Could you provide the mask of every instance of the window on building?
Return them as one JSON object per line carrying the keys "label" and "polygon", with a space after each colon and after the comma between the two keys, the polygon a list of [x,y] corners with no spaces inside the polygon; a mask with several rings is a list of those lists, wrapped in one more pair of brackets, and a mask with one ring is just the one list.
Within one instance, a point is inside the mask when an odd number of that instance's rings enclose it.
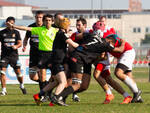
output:
{"label": "window on building", "polygon": [[78,18],[78,15],[74,15],[74,18]]}
{"label": "window on building", "polygon": [[90,18],[93,18],[93,15],[90,15]]}
{"label": "window on building", "polygon": [[111,19],[112,17],[112,15],[110,14],[106,16],[108,17],[107,18]]}
{"label": "window on building", "polygon": [[84,18],[88,18],[88,15],[84,15]]}
{"label": "window on building", "polygon": [[69,15],[69,19],[70,17],[72,20],[73,16],[74,15]]}
{"label": "window on building", "polygon": [[85,16],[81,15],[79,16],[83,18]]}
{"label": "window on building", "polygon": [[136,33],[136,28],[133,28],[133,32]]}
{"label": "window on building", "polygon": [[134,27],[133,29],[133,33],[140,33],[141,32],[141,28],[139,27]]}
{"label": "window on building", "polygon": [[139,34],[141,32],[141,28],[139,28],[137,30]]}
{"label": "window on building", "polygon": [[150,27],[146,27],[145,30],[146,33],[150,33]]}
{"label": "window on building", "polygon": [[65,15],[63,16],[67,18],[68,16],[69,15]]}

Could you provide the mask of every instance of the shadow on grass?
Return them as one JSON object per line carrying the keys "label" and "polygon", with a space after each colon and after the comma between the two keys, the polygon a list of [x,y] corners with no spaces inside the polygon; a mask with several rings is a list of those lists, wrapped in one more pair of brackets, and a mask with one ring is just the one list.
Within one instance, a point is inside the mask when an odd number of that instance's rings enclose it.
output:
{"label": "shadow on grass", "polygon": [[150,92],[144,92],[146,91],[142,92],[142,94],[150,94]]}
{"label": "shadow on grass", "polygon": [[[0,104],[0,106],[18,106],[22,107],[29,106],[35,106],[39,107],[35,104]],[[48,106],[48,104],[42,104],[42,106]]]}

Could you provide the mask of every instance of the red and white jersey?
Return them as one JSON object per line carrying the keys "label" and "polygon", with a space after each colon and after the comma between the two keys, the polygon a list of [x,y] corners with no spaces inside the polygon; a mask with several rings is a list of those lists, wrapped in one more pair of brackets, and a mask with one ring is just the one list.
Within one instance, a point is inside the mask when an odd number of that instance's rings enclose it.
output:
{"label": "red and white jersey", "polygon": [[99,31],[101,31],[100,36],[102,38],[104,38],[111,34],[115,34],[115,32],[114,28],[107,26],[105,26],[105,28],[101,30]]}
{"label": "red and white jersey", "polygon": [[[129,50],[132,50],[132,46],[127,42],[125,42],[124,49],[125,50],[121,53],[111,52],[109,53],[111,54],[115,57],[118,58],[120,58],[121,55],[125,52]],[[120,45],[118,40],[117,40],[114,46],[115,47],[119,47]],[[120,39],[119,37],[118,39]]]}
{"label": "red and white jersey", "polygon": [[[71,39],[75,42],[78,42],[79,41],[78,37],[75,36],[80,33],[77,31],[73,33],[70,38]],[[93,30],[91,28],[90,30],[86,30],[85,33],[93,33]]]}

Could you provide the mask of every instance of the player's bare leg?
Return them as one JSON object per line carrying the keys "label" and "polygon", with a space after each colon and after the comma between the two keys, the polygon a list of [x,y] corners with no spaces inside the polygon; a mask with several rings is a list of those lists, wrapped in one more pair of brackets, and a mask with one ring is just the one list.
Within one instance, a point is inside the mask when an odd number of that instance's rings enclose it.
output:
{"label": "player's bare leg", "polygon": [[18,80],[20,84],[20,88],[23,94],[27,94],[27,92],[24,86],[23,81],[23,74],[22,76],[21,71],[19,67],[18,69],[14,69],[15,73],[16,73],[17,79]]}
{"label": "player's bare leg", "polygon": [[5,96],[3,95],[7,95],[6,84],[6,75],[5,71],[6,73],[6,68],[2,68],[1,71],[0,75],[1,83],[2,90],[0,94],[0,95]]}

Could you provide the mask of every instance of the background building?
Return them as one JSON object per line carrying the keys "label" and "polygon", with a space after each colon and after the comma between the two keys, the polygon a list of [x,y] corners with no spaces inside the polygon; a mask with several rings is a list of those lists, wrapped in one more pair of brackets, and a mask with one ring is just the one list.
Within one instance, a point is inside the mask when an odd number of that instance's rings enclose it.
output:
{"label": "background building", "polygon": [[34,21],[34,16],[36,11],[41,10],[45,13],[52,14],[52,15],[59,12],[63,13],[64,16],[70,18],[71,22],[71,26],[73,30],[76,30],[75,26],[76,20],[77,18],[82,17],[86,18],[88,23],[88,27],[89,29],[92,27],[93,23],[97,21],[100,16],[102,16],[102,15],[107,17],[107,21],[108,25],[114,27],[116,30],[118,35],[120,36],[131,43],[133,45],[140,45],[141,39],[144,39],[146,34],[150,33],[150,21],[149,23],[150,17],[150,11],[149,9],[145,10],[142,10],[142,7],[141,0],[129,0],[129,8],[127,9],[102,9],[104,8],[98,9],[74,9],[76,10],[70,9],[58,9],[40,8],[27,5],[24,4],[25,1],[23,0],[0,0],[0,18],[4,20],[0,20],[0,26],[4,26],[5,19],[9,16],[13,16],[17,19],[16,24],[19,25],[24,25],[28,26],[30,23]]}
{"label": "background building", "polygon": [[25,4],[25,0],[5,0],[5,1],[18,3],[21,4]]}
{"label": "background building", "polygon": [[0,19],[5,19],[9,16],[13,16],[18,19],[32,18],[33,17],[32,8],[38,8],[36,7],[27,5],[13,2],[9,2],[2,0],[0,0]]}

